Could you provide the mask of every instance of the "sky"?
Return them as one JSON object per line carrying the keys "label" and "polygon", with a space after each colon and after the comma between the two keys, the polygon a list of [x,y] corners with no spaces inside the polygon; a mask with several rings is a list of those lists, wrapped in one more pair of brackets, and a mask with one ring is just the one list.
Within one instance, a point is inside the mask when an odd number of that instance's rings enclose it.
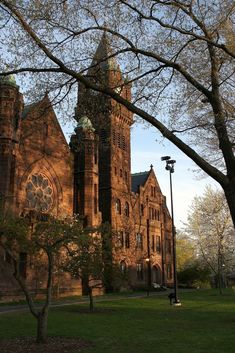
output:
{"label": "sky", "polygon": [[[166,163],[161,161],[161,157],[168,155],[174,160],[176,160],[175,171],[172,176],[173,196],[173,202],[175,226],[179,230],[187,220],[187,215],[194,196],[201,196],[204,192],[207,185],[219,188],[219,184],[209,177],[199,177],[200,173],[193,171],[198,168],[193,162],[176,147],[166,139],[162,140],[161,135],[156,129],[156,128],[139,123],[133,123],[131,131],[131,172],[134,173],[146,171],[150,171],[150,165],[152,164],[162,192],[166,196],[168,209],[171,210],[170,197],[170,189],[169,172],[165,168]],[[69,134],[74,130],[70,123],[65,126],[62,123],[62,128],[68,140],[69,138]]]}

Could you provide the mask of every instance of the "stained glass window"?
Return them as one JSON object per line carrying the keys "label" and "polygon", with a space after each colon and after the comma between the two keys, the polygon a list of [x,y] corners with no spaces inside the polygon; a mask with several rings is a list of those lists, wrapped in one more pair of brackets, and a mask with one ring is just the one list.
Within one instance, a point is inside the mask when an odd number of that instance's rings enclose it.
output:
{"label": "stained glass window", "polygon": [[26,206],[27,208],[36,210],[38,212],[47,212],[52,208],[53,202],[53,189],[51,184],[48,178],[44,175],[40,173],[36,174],[33,174],[29,176],[26,187]]}

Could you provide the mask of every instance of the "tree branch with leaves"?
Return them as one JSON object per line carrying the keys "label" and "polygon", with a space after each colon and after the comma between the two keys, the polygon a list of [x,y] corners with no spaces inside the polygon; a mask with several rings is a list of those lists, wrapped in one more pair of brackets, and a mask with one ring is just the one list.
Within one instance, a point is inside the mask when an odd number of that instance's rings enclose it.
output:
{"label": "tree branch with leaves", "polygon": [[[234,224],[235,224],[235,181],[234,130],[235,126],[234,111],[234,65],[235,49],[233,44],[234,32],[234,2],[230,0],[216,2],[211,1],[152,1],[140,0],[127,2],[123,0],[106,2],[99,0],[92,2],[75,0],[61,4],[56,7],[53,1],[31,1],[30,5],[22,0],[19,4],[12,1],[0,0],[3,17],[2,24],[9,35],[2,38],[5,47],[10,51],[11,55],[6,55],[2,63],[2,76],[12,73],[18,73],[20,78],[26,71],[34,75],[36,81],[53,95],[58,88],[58,76],[60,81],[60,87],[66,87],[68,77],[81,83],[86,89],[95,91],[110,97],[156,128],[161,134],[179,148],[207,174],[220,184],[224,191]],[[129,101],[109,87],[101,84],[87,74],[93,64],[91,59],[103,31],[108,34],[111,50],[110,57],[116,57],[121,64],[123,77],[128,74],[125,84],[133,83],[133,103]],[[62,92],[56,98],[61,101],[59,96],[63,97]]]}

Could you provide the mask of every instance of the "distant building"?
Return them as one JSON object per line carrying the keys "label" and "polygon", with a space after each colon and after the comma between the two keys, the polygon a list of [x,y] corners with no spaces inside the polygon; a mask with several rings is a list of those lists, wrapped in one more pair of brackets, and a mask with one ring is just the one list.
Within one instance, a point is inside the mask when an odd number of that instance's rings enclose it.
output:
{"label": "distant building", "polygon": [[[145,287],[153,283],[168,285],[172,284],[172,253],[171,220],[166,204],[165,196],[162,195],[153,167],[148,171],[131,175],[130,129],[133,122],[132,113],[109,97],[97,92],[91,91],[80,85],[78,92],[78,103],[76,109],[77,126],[68,146],[48,97],[29,106],[24,106],[23,97],[12,76],[0,80],[0,192],[15,213],[25,215],[31,210],[59,217],[76,213],[82,216],[86,225],[97,226],[103,222],[109,222],[113,230],[113,242],[112,261],[119,265],[122,271],[128,273],[128,285],[132,287]],[[126,84],[116,60],[108,58],[110,51],[105,33],[99,45],[88,73],[94,80],[114,89],[120,95],[131,101],[131,86]],[[9,270],[7,254],[1,252],[0,267],[0,296],[10,294],[17,290],[17,286],[8,274]],[[65,275],[61,284],[62,292],[80,292],[81,284]],[[22,258],[22,268],[32,287],[36,286],[32,271],[26,271],[30,265],[26,254],[20,254]]]}

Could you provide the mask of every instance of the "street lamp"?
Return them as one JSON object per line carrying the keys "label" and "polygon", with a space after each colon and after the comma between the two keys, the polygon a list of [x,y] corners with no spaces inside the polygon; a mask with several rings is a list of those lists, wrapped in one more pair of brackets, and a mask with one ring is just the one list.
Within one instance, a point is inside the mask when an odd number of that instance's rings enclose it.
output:
{"label": "street lamp", "polygon": [[147,196],[146,200],[147,214],[147,257],[145,261],[146,261],[147,269],[147,295],[148,297],[151,290],[151,268],[150,251],[150,234],[149,215],[149,206],[148,202],[149,200]]}
{"label": "street lamp", "polygon": [[173,253],[173,268],[174,288],[174,300],[173,305],[177,306],[181,306],[180,299],[179,301],[178,294],[177,274],[176,261],[176,235],[174,223],[174,219],[173,202],[172,180],[172,173],[174,173],[174,164],[177,162],[174,160],[172,160],[170,156],[165,156],[161,157],[161,161],[166,161],[166,165],[165,169],[169,171],[170,179],[170,186],[171,206],[171,211],[172,229],[172,233]]}

